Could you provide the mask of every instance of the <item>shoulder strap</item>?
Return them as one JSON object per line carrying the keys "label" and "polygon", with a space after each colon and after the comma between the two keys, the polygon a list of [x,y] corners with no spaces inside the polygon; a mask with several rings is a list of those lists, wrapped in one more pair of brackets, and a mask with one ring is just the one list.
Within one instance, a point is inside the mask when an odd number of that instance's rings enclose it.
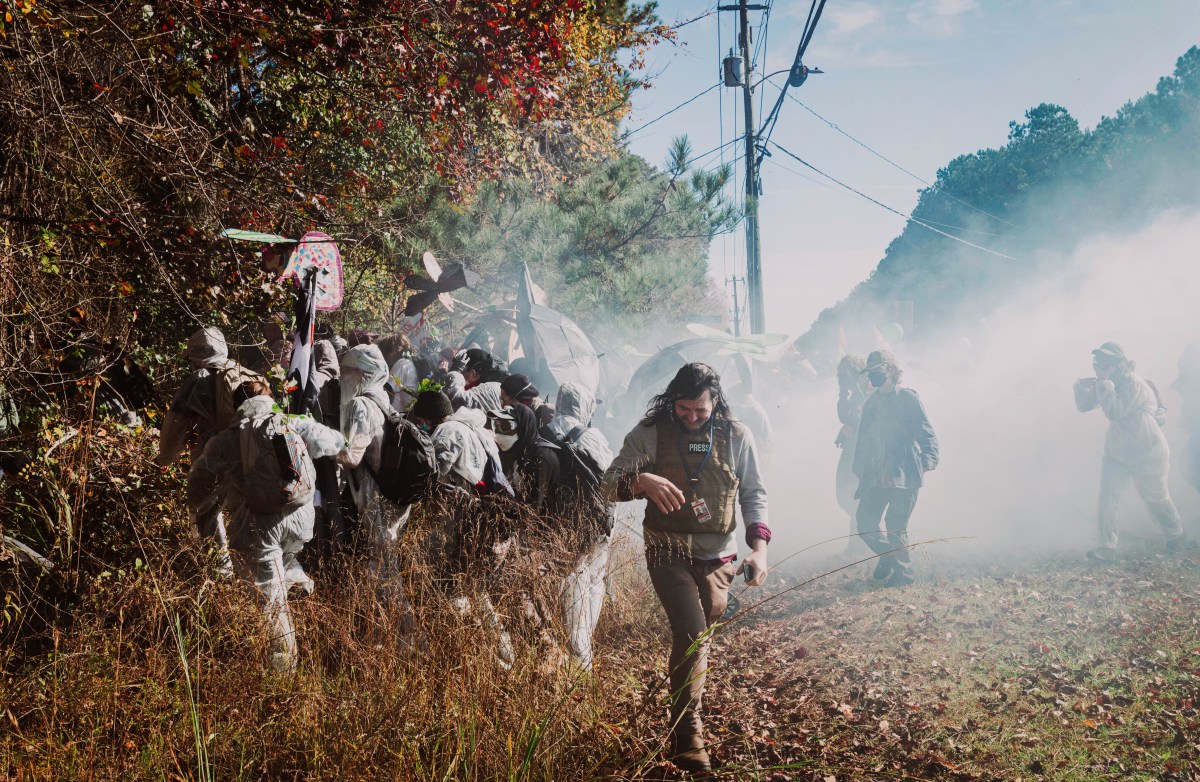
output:
{"label": "shoulder strap", "polygon": [[383,415],[386,421],[392,421],[404,418],[400,413],[390,406],[386,407],[375,397],[363,394],[365,395],[360,395],[371,401]]}
{"label": "shoulder strap", "polygon": [[587,430],[587,427],[580,425],[569,431],[564,439],[564,442],[572,444],[576,444]]}

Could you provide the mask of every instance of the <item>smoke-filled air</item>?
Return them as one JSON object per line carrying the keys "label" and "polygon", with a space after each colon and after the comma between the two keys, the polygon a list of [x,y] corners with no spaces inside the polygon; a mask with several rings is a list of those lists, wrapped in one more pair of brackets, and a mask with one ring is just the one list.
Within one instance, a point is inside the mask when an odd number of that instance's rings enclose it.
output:
{"label": "smoke-filled air", "polygon": [[0,0],[0,757],[0,780],[132,780],[608,780],[1193,782],[1200,779],[1200,54],[1195,0],[1067,3],[848,0],[426,1]]}

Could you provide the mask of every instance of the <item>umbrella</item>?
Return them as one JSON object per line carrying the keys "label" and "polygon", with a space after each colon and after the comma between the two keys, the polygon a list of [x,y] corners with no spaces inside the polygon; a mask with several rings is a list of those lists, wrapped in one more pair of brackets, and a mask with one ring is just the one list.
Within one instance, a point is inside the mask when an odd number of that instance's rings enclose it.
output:
{"label": "umbrella", "polygon": [[749,388],[753,385],[750,363],[742,353],[729,350],[729,342],[722,339],[690,338],[663,348],[645,361],[635,370],[629,382],[628,390],[615,406],[614,414],[620,423],[630,420],[642,413],[653,396],[662,392],[681,367],[688,363],[701,362],[711,365],[722,379],[722,384],[726,389],[739,384]]}
{"label": "umbrella", "polygon": [[480,279],[478,275],[468,270],[460,263],[452,263],[443,269],[431,252],[425,252],[422,258],[422,263],[429,277],[423,277],[417,274],[409,274],[405,281],[406,287],[418,291],[408,298],[405,309],[405,315],[410,317],[419,314],[435,300],[439,300],[448,311],[454,312],[454,301],[449,293],[456,290],[477,285]]}
{"label": "umbrella", "polygon": [[317,311],[334,311],[341,305],[343,294],[343,282],[340,252],[332,237],[320,232],[308,232],[302,236],[298,244],[288,259],[287,264],[279,279],[294,277],[298,288],[304,288],[309,272],[315,272],[312,295],[314,299],[313,306]]}
{"label": "umbrella", "polygon": [[538,374],[549,375],[558,384],[573,382],[595,394],[600,384],[600,362],[595,349],[586,335],[573,321],[556,311],[535,302],[535,289],[527,264],[523,263],[517,303],[517,329],[523,354],[538,368]]}

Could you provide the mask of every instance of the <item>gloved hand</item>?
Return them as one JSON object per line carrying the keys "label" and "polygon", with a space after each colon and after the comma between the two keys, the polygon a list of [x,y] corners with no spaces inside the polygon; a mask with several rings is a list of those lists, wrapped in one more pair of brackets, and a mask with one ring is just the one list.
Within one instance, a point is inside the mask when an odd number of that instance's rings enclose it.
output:
{"label": "gloved hand", "polygon": [[467,352],[465,349],[457,352],[450,367],[451,371],[463,372],[467,367]]}

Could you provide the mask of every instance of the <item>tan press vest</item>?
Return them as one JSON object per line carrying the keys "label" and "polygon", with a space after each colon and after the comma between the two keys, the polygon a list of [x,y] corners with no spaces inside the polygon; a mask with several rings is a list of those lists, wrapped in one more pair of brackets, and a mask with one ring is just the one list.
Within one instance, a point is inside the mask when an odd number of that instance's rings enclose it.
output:
{"label": "tan press vest", "polygon": [[[731,425],[719,423],[713,431],[712,454],[699,473],[699,494],[705,501],[712,519],[703,525],[699,522],[691,505],[693,498],[689,470],[694,474],[704,459],[704,451],[690,451],[689,444],[706,444],[710,441],[708,426],[698,435],[687,435],[673,419],[657,423],[657,440],[654,473],[671,481],[684,492],[685,502],[682,508],[670,514],[663,514],[653,502],[648,502],[643,526],[650,530],[686,534],[708,533],[730,534],[736,527],[735,506],[740,482],[731,466]],[[681,458],[681,442],[683,455],[687,460],[687,470]]]}

